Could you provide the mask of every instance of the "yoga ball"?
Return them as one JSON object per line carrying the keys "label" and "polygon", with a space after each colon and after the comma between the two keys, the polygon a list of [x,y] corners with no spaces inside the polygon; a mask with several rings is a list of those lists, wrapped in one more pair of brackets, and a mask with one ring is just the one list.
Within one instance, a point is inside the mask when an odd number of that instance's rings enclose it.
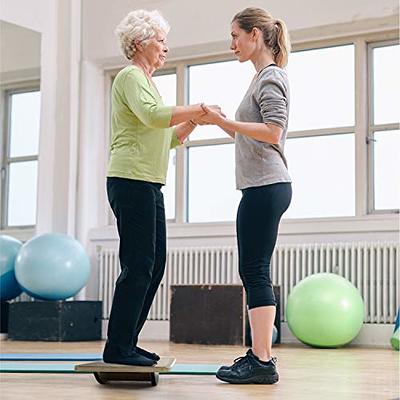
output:
{"label": "yoga ball", "polygon": [[399,327],[400,329],[400,306],[397,311],[397,313],[395,323],[394,331],[396,331]]}
{"label": "yoga ball", "polygon": [[274,324],[273,328],[272,343],[273,344],[275,344],[277,339],[278,333],[276,326]]}
{"label": "yoga ball", "polygon": [[400,307],[397,312],[397,316],[396,317],[394,331],[390,341],[392,346],[395,350],[400,350]]}
{"label": "yoga ball", "polygon": [[345,345],[355,338],[363,325],[364,313],[363,301],[359,292],[355,286],[343,277],[330,273],[319,273],[308,277],[299,282],[292,290],[287,300],[286,317],[291,332],[303,343],[316,347],[337,347]]}
{"label": "yoga ball", "polygon": [[390,341],[393,348],[394,349],[398,351],[400,350],[400,328],[397,328],[393,334]]}
{"label": "yoga ball", "polygon": [[22,290],[19,285],[15,277],[15,260],[22,245],[20,241],[12,237],[5,235],[0,235],[0,300],[3,301],[11,300],[21,294]]}
{"label": "yoga ball", "polygon": [[15,267],[16,279],[24,291],[32,297],[43,300],[63,300],[73,296],[86,285],[90,271],[90,264],[89,259],[82,245],[72,237],[62,234],[43,234],[32,239],[25,243],[21,248],[16,260]]}

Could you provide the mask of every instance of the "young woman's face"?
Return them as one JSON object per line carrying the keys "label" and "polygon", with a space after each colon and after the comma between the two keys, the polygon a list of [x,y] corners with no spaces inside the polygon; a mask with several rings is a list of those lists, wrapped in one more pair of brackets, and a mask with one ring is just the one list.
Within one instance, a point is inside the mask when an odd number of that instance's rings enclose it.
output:
{"label": "young woman's face", "polygon": [[158,32],[154,37],[150,39],[144,49],[144,54],[150,65],[152,65],[156,69],[161,68],[164,64],[166,60],[167,54],[169,50],[166,44],[166,36],[163,32]]}
{"label": "young woman's face", "polygon": [[231,25],[231,44],[230,48],[235,54],[239,61],[240,62],[244,62],[250,59],[251,56],[254,51],[256,46],[256,42],[254,39],[254,32],[247,33],[245,30],[241,29],[235,20]]}

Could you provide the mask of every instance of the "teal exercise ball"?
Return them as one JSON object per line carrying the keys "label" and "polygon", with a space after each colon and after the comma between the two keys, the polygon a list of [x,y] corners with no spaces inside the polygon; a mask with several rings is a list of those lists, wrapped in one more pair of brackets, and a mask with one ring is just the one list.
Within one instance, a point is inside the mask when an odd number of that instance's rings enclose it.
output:
{"label": "teal exercise ball", "polygon": [[0,235],[0,300],[5,301],[13,299],[21,294],[22,290],[15,277],[15,261],[18,253],[22,245],[20,241],[10,236],[4,235]]}
{"label": "teal exercise ball", "polygon": [[62,234],[43,234],[32,239],[25,243],[21,248],[17,257],[15,265],[15,272],[16,278],[19,284],[25,292],[36,299],[47,300],[63,300],[73,296],[81,290],[86,284],[88,280],[90,272],[90,263],[89,258],[81,244],[70,236]]}
{"label": "teal exercise ball", "polygon": [[289,328],[294,335],[302,342],[314,347],[337,347],[342,346],[352,341],[362,328],[364,316],[364,306],[362,298],[356,287],[343,277],[330,273],[318,273],[301,280],[292,290],[287,301],[286,316]]}
{"label": "teal exercise ball", "polygon": [[277,340],[278,334],[278,332],[276,327],[274,324],[273,328],[272,339],[272,344],[275,344]]}

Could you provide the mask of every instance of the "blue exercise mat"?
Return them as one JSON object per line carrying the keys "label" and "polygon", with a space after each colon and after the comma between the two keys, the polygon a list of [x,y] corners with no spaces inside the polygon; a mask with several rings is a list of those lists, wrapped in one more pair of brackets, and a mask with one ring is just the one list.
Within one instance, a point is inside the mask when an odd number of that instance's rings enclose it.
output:
{"label": "blue exercise mat", "polygon": [[[0,373],[60,373],[64,374],[71,373],[90,373],[92,372],[75,371],[75,364],[56,364],[34,363],[12,362],[0,362]],[[220,366],[221,365],[209,364],[175,364],[170,370],[162,372],[159,374],[172,375],[215,375]]]}
{"label": "blue exercise mat", "polygon": [[75,364],[56,364],[34,363],[12,362],[0,362],[0,372],[3,373],[85,373],[87,372],[76,371],[74,370]]}
{"label": "blue exercise mat", "polygon": [[32,353],[4,353],[0,355],[0,361],[96,361],[102,359],[102,355],[95,353]]}

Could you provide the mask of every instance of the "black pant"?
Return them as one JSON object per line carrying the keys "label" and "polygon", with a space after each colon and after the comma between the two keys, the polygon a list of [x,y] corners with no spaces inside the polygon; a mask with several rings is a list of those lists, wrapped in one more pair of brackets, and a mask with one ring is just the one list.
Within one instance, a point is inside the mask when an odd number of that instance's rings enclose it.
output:
{"label": "black pant", "polygon": [[107,192],[110,205],[117,220],[117,224],[120,240],[119,253],[121,272],[117,279],[108,328],[108,345],[123,355],[128,355],[137,344],[138,336],[147,318],[153,300],[164,273],[166,258],[166,228],[164,202],[160,184],[122,178],[108,177],[107,182]]}
{"label": "black pant", "polygon": [[246,290],[248,309],[271,305],[276,305],[270,274],[270,262],[277,238],[279,223],[282,215],[289,206],[292,195],[291,183],[277,183],[269,185],[249,188],[242,191],[243,195],[237,213],[237,234],[239,257],[239,274]]}

